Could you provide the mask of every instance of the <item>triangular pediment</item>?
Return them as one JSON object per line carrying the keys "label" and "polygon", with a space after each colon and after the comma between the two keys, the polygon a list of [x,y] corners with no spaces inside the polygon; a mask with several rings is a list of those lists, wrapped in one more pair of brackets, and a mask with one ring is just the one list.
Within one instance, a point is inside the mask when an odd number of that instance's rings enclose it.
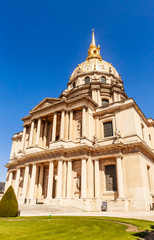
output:
{"label": "triangular pediment", "polygon": [[47,107],[51,106],[60,101],[62,99],[56,98],[46,98],[43,100],[30,111],[30,113],[35,111],[40,110]]}
{"label": "triangular pediment", "polygon": [[101,114],[100,112],[100,116],[99,114],[100,118],[106,119],[104,118],[109,118],[115,116],[115,113],[109,113]]}

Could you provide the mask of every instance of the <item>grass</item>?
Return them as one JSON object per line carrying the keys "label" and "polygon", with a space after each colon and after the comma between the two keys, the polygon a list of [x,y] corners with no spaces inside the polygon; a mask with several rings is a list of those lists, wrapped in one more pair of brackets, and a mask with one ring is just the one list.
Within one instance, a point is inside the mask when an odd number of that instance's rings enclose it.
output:
{"label": "grass", "polygon": [[[6,218],[0,218],[0,239],[3,240],[36,240],[73,240],[77,239],[88,240],[108,240],[133,240],[146,235],[145,230],[152,230],[154,227],[154,222],[146,221],[142,220],[128,219],[117,218],[101,217],[54,217],[28,217]],[[142,233],[126,232],[127,226],[119,223],[120,222],[132,224],[138,226]]]}

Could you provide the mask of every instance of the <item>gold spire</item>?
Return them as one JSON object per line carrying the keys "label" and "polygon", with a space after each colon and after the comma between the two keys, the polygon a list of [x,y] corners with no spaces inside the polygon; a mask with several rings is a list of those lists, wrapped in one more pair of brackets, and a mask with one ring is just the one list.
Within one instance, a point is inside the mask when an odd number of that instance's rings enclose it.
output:
{"label": "gold spire", "polygon": [[89,60],[87,59],[95,58],[102,59],[100,55],[100,48],[99,44],[98,47],[96,46],[95,41],[94,29],[92,29],[92,43],[91,43],[88,51],[88,55],[86,59]]}
{"label": "gold spire", "polygon": [[92,29],[92,43],[90,43],[94,46],[96,46],[95,43],[95,39],[94,30],[96,29]]}

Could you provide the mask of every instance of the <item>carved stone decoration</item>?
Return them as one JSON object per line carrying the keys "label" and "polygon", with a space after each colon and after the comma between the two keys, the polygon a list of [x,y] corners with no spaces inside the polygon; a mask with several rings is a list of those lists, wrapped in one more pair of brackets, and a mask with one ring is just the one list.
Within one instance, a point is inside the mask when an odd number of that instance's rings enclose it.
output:
{"label": "carved stone decoration", "polygon": [[76,186],[79,191],[81,190],[81,177],[79,175],[76,181]]}
{"label": "carved stone decoration", "polygon": [[[34,205],[40,203],[47,206],[56,204],[58,208],[63,205],[67,207],[74,206],[85,211],[100,211],[102,202],[107,202],[108,211],[123,211],[150,210],[154,205],[154,179],[153,175],[154,167],[154,120],[145,116],[133,99],[128,97],[124,90],[121,77],[111,63],[104,61],[100,54],[100,46],[96,46],[93,32],[92,39],[86,60],[77,67],[72,74],[68,82],[67,87],[58,98],[46,98],[30,111],[28,116],[23,118],[24,131],[14,134],[10,159],[6,166],[8,168],[6,186],[12,185],[15,190],[19,204],[24,204],[26,198],[26,204]],[[103,102],[109,103],[103,108]]]}
{"label": "carved stone decoration", "polygon": [[81,135],[82,125],[81,121],[78,121],[77,124],[77,138],[80,138]]}

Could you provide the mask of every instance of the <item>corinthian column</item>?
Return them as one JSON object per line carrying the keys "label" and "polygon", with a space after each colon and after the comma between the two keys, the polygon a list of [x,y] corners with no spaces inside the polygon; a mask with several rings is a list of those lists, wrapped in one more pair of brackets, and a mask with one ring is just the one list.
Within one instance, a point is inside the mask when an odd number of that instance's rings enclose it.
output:
{"label": "corinthian column", "polygon": [[32,172],[30,184],[30,189],[29,198],[32,199],[34,198],[34,190],[35,186],[36,172],[36,164],[33,164],[32,168]]}
{"label": "corinthian column", "polygon": [[96,198],[100,198],[100,184],[99,169],[99,160],[95,160],[94,163],[95,161],[95,196]]}
{"label": "corinthian column", "polygon": [[68,161],[67,174],[67,198],[71,198],[72,196],[72,161]]}
{"label": "corinthian column", "polygon": [[72,134],[73,128],[72,130],[73,120],[73,110],[70,111],[70,115],[69,128],[69,139],[72,139]]}
{"label": "corinthian column", "polygon": [[52,160],[49,164],[49,168],[48,183],[47,194],[47,198],[52,198],[53,186],[53,175],[54,167],[53,162]]}
{"label": "corinthian column", "polygon": [[69,129],[67,128],[69,128],[69,124],[68,111],[66,111],[66,120],[65,127],[66,125],[65,134],[65,139],[68,140]]}
{"label": "corinthian column", "polygon": [[40,167],[39,178],[38,191],[38,198],[42,198],[42,194],[43,184],[43,177],[44,167],[42,164]]}
{"label": "corinthian column", "polygon": [[119,199],[123,199],[125,198],[124,193],[124,185],[123,178],[122,165],[122,161],[121,156],[119,156],[116,158],[117,168],[117,181],[118,193],[118,197]]}
{"label": "corinthian column", "polygon": [[46,147],[47,141],[47,134],[48,126],[48,122],[46,120],[45,125],[44,132],[43,145],[45,147]]}
{"label": "corinthian column", "polygon": [[56,132],[57,118],[57,112],[55,112],[53,117],[53,121],[52,132],[52,141],[53,143],[56,139]]}
{"label": "corinthian column", "polygon": [[99,88],[97,91],[97,102],[99,106],[103,105],[101,103],[100,90]]}
{"label": "corinthian column", "polygon": [[17,171],[16,175],[15,188],[15,192],[17,198],[18,196],[19,182],[20,176],[20,168],[18,168]]}
{"label": "corinthian column", "polygon": [[33,142],[33,138],[34,128],[34,120],[32,120],[31,124],[30,137],[29,142],[29,146],[32,146]]}
{"label": "corinthian column", "polygon": [[87,196],[87,190],[86,192],[87,188],[87,181],[86,166],[86,159],[82,159],[81,175],[81,198],[86,198]]}
{"label": "corinthian column", "polygon": [[26,131],[26,126],[24,126],[22,138],[21,149],[23,152],[25,143]]}
{"label": "corinthian column", "polygon": [[86,109],[85,105],[82,109],[82,137],[86,137],[86,126],[87,128],[86,123]]}
{"label": "corinthian column", "polygon": [[59,160],[58,163],[58,175],[57,190],[57,195],[56,193],[57,196],[55,197],[60,198],[61,198],[62,186],[62,160]]}
{"label": "corinthian column", "polygon": [[41,118],[39,118],[38,121],[37,128],[36,141],[36,145],[39,145],[39,141],[41,128]]}
{"label": "corinthian column", "polygon": [[29,167],[27,164],[25,168],[24,178],[23,185],[23,189],[22,198],[25,199],[27,194],[28,180],[29,171]]}
{"label": "corinthian column", "polygon": [[9,172],[9,177],[7,186],[5,190],[7,190],[8,187],[11,186],[12,182],[13,174],[13,172]]}
{"label": "corinthian column", "polygon": [[60,139],[63,140],[64,138],[64,120],[65,112],[63,109],[61,112],[61,118],[60,131]]}
{"label": "corinthian column", "polygon": [[94,196],[94,179],[93,166],[93,162],[91,158],[91,156],[89,156],[87,164],[88,164],[88,194],[89,198],[93,198]]}

